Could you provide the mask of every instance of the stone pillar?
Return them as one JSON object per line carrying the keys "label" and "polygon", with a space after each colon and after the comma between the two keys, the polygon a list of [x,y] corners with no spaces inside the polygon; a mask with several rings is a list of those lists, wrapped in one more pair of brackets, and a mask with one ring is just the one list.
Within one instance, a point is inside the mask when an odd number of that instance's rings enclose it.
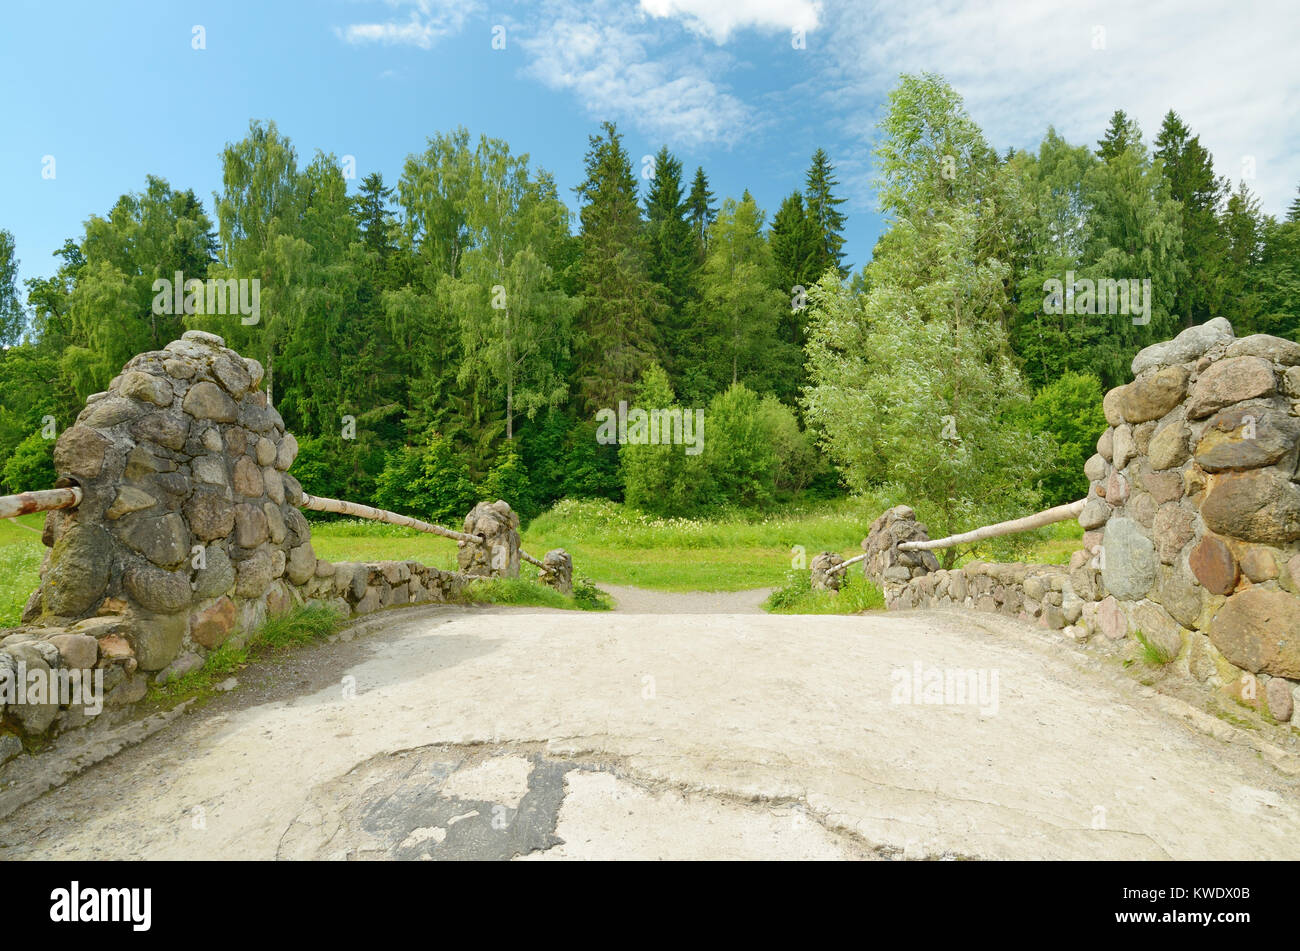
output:
{"label": "stone pillar", "polygon": [[1090,481],[1088,502],[1078,519],[1085,531],[1083,548],[1071,563],[1071,582],[1084,601],[1083,626],[1114,641],[1138,633],[1194,679],[1233,692],[1244,681],[1250,688],[1242,702],[1267,708],[1276,720],[1284,720],[1300,688],[1300,544],[1300,343],[1262,334],[1237,339],[1228,320],[1219,317],[1141,350],[1132,362],[1133,381],[1108,391],[1102,404],[1108,424],[1084,470]]}
{"label": "stone pillar", "polygon": [[884,591],[887,607],[894,607],[896,598],[911,579],[939,570],[940,566],[936,556],[929,550],[911,551],[898,550],[902,542],[930,540],[925,524],[917,522],[913,508],[901,504],[887,511],[873,522],[861,546],[868,555],[864,561],[864,576],[879,586]]}
{"label": "stone pillar", "polygon": [[549,570],[539,570],[538,580],[565,595],[571,595],[573,590],[572,577],[573,569],[572,558],[563,548],[547,551],[542,560]]}
{"label": "stone pillar", "polygon": [[810,567],[812,590],[828,590],[832,593],[838,592],[842,583],[844,571],[831,572],[831,569],[843,563],[844,559],[836,553],[825,550],[814,557]]}
{"label": "stone pillar", "polygon": [[111,654],[122,668],[152,673],[178,663],[189,667],[238,629],[255,631],[267,614],[302,599],[293,593],[316,572],[307,522],[297,508],[302,488],[288,472],[298,446],[262,390],[263,367],[226,348],[219,336],[192,330],[162,349],[134,357],[103,393],[92,395],[73,426],[64,431],[53,450],[59,484],[81,486],[84,501],[76,509],[49,513],[42,538],[51,549],[42,570],[41,585],[24,610],[23,623],[41,631],[61,627],[97,639],[100,667]]}
{"label": "stone pillar", "polygon": [[458,541],[458,566],[463,573],[473,576],[519,578],[520,567],[519,519],[506,502],[499,500],[493,503],[481,502],[465,517],[463,529],[464,533],[481,536],[484,540],[481,544]]}

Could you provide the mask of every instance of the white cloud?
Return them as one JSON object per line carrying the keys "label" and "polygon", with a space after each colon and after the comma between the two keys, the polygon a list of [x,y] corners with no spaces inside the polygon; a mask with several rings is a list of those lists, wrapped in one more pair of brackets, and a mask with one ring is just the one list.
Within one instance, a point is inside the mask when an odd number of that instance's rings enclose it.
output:
{"label": "white cloud", "polygon": [[675,145],[732,144],[755,122],[751,108],[712,78],[724,65],[718,57],[705,56],[688,47],[662,52],[658,34],[627,6],[614,3],[580,4],[553,2],[545,4],[542,19],[527,30],[520,44],[531,57],[528,72],[552,88],[571,91],[593,117],[631,120],[641,131]]}
{"label": "white cloud", "polygon": [[1238,8],[1207,0],[1131,4],[1116,0],[1064,5],[1009,0],[964,4],[939,0],[913,0],[908,4],[834,5],[823,30],[829,101],[843,103],[847,98],[867,108],[850,114],[851,129],[865,148],[885,95],[900,72],[939,71],[963,96],[972,115],[996,147],[1035,147],[1050,123],[1071,142],[1094,145],[1117,107],[1138,120],[1150,144],[1166,111],[1174,108],[1214,155],[1218,173],[1239,181],[1246,156],[1254,156],[1257,178],[1248,182],[1268,212],[1281,213],[1295,194],[1300,175],[1300,75],[1294,50],[1300,45],[1300,23],[1289,0],[1272,0]]}
{"label": "white cloud", "polygon": [[409,18],[402,20],[390,19],[379,22],[357,23],[335,30],[341,38],[352,44],[378,43],[415,46],[424,49],[430,49],[438,39],[460,32],[467,18],[478,11],[479,5],[475,0],[386,0],[389,7],[411,7]]}
{"label": "white cloud", "polygon": [[681,18],[687,28],[720,44],[726,41],[732,32],[746,28],[765,30],[814,30],[820,22],[821,4],[818,0],[640,0],[640,9],[654,18]]}

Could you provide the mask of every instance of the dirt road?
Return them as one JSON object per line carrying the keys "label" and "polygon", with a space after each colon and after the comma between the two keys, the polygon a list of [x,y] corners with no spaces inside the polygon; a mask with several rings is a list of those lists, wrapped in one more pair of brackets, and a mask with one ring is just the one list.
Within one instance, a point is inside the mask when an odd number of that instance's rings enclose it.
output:
{"label": "dirt road", "polygon": [[767,858],[1293,858],[1300,850],[1299,783],[1248,746],[1204,734],[1111,665],[1033,628],[990,615],[915,612],[846,617],[785,617],[754,613],[763,593],[685,596],[615,589],[621,609],[608,614],[454,606],[409,609],[376,615],[335,643],[298,651],[278,667],[241,672],[241,686],[0,820],[0,858]]}

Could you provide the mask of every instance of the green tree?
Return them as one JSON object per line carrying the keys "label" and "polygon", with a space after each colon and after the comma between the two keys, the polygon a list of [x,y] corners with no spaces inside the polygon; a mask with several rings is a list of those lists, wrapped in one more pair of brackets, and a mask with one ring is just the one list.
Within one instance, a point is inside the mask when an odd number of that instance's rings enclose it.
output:
{"label": "green tree", "polygon": [[1212,156],[1174,111],[1170,110],[1165,116],[1157,138],[1155,156],[1160,161],[1171,199],[1180,203],[1183,254],[1187,267],[1185,278],[1177,284],[1171,310],[1182,318],[1185,327],[1199,324],[1217,315],[1220,304],[1220,286],[1224,276],[1225,239],[1219,225],[1219,210],[1229,191],[1226,180],[1215,175]]}
{"label": "green tree", "polygon": [[12,233],[6,230],[0,229],[0,348],[17,343],[21,336],[25,322],[25,316],[17,285],[17,269],[19,263],[15,256],[15,242]]}
{"label": "green tree", "polygon": [[475,153],[465,221],[467,248],[451,296],[460,324],[462,344],[459,381],[479,381],[478,389],[501,394],[507,440],[513,440],[516,414],[523,413],[532,418],[537,412],[560,404],[568,396],[561,363],[569,342],[570,301],[557,286],[546,260],[548,245],[560,239],[567,225],[567,212],[557,200],[549,177],[530,178],[527,156],[513,157],[504,141],[482,138]]}
{"label": "green tree", "polygon": [[1141,143],[1141,134],[1137,123],[1129,118],[1123,110],[1116,110],[1112,115],[1109,125],[1103,137],[1098,143],[1097,156],[1104,161],[1110,161],[1122,154],[1132,146]]}
{"label": "green tree", "polygon": [[843,231],[846,219],[843,213],[837,209],[845,200],[836,196],[834,191],[839,183],[834,176],[834,167],[824,149],[818,148],[814,153],[806,176],[804,196],[807,217],[817,237],[817,250],[813,265],[813,271],[818,278],[827,268],[834,267],[841,276],[848,276],[843,263]]}
{"label": "green tree", "polygon": [[792,304],[783,321],[782,339],[802,347],[806,338],[806,324],[803,308],[796,303],[797,287],[805,290],[822,276],[816,272],[817,263],[821,258],[821,248],[815,226],[806,213],[802,195],[796,191],[785,198],[773,219],[769,232],[769,241],[776,278],[776,286],[789,294]]}
{"label": "green tree", "polygon": [[[851,487],[861,491],[888,483],[904,488],[932,529],[945,534],[1032,510],[1039,501],[1034,487],[1045,440],[1018,421],[1028,403],[1025,388],[1011,358],[1001,319],[1007,307],[1008,263],[978,253],[984,227],[978,204],[962,198],[994,186],[997,167],[985,140],[952,90],[939,76],[905,76],[891,93],[877,149],[879,178],[876,189],[891,225],[866,272],[867,294],[855,298],[841,280],[830,273],[812,289],[808,357],[810,383],[804,396],[806,417],[820,432],[824,448]],[[949,549],[944,556],[950,565],[958,553]]]}
{"label": "green tree", "polygon": [[662,311],[662,323],[659,333],[663,363],[674,378],[680,378],[681,369],[691,357],[686,348],[689,315],[687,306],[694,300],[696,279],[701,264],[700,243],[688,218],[689,208],[683,188],[681,163],[664,145],[655,156],[654,172],[645,200],[645,229],[647,276],[663,288],[665,307]]}
{"label": "green tree", "polygon": [[1103,393],[1099,379],[1091,374],[1067,372],[1034,394],[1029,411],[1029,423],[1033,430],[1050,435],[1054,448],[1052,463],[1043,473],[1042,488],[1044,505],[1064,504],[1086,497],[1090,484],[1084,473],[1084,464],[1095,451],[1096,442],[1108,426],[1102,408]]}
{"label": "green tree", "polygon": [[699,252],[702,256],[707,245],[709,229],[715,219],[717,210],[712,204],[714,196],[709,187],[708,179],[701,165],[696,169],[687,201],[688,218],[695,235]]}
{"label": "green tree", "polygon": [[614,123],[605,122],[600,135],[591,136],[585,160],[585,179],[575,190],[583,204],[580,211],[582,246],[579,273],[582,293],[577,340],[577,387],[588,409],[613,406],[631,393],[637,377],[656,354],[655,330],[663,305],[658,299],[654,284],[646,274],[641,237],[642,222],[630,159]]}
{"label": "green tree", "polygon": [[781,324],[790,306],[788,296],[776,287],[776,274],[764,232],[764,215],[747,190],[740,201],[727,199],[710,231],[707,257],[700,276],[701,294],[696,310],[696,363],[687,376],[687,397],[697,401],[741,381],[761,393],[778,392],[792,398],[799,382],[800,356],[795,346],[780,339]]}

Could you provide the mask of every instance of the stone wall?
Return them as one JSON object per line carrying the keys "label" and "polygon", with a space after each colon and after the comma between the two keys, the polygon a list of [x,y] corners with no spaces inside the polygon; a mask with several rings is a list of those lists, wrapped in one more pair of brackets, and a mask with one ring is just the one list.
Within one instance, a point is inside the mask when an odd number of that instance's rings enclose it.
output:
{"label": "stone wall", "polygon": [[899,541],[928,537],[907,507],[895,508],[876,521],[863,545],[871,553],[865,573],[883,587],[889,608],[953,606],[1004,613],[1066,632],[1078,640],[1113,644],[1138,634],[1173,661],[1171,669],[1236,697],[1300,728],[1300,433],[1300,344],[1263,334],[1237,339],[1228,321],[1218,318],[1140,352],[1133,361],[1134,380],[1105,394],[1106,428],[1085,468],[1091,488],[1079,520],[1085,531],[1082,547],[1067,566],[968,564],[951,571],[897,548]]}
{"label": "stone wall", "polygon": [[[191,330],[163,349],[134,357],[104,393],[93,395],[74,425],[62,433],[53,452],[59,486],[79,485],[84,497],[78,508],[48,513],[42,539],[48,548],[39,586],[24,610],[21,628],[0,632],[0,677],[26,672],[102,671],[106,708],[118,709],[142,699],[150,682],[171,679],[201,666],[207,654],[233,639],[241,642],[272,616],[306,604],[329,604],[345,617],[399,605],[459,600],[468,578],[412,562],[333,564],[315,558],[308,521],[299,510],[304,491],[290,472],[298,445],[262,389],[263,367],[229,350],[218,336]],[[468,574],[519,574],[518,519],[505,502],[479,505],[466,520],[466,531],[488,530],[490,545],[462,545],[460,558]],[[54,734],[88,722],[84,708],[56,703],[0,702],[0,761],[13,754],[14,734]]]}

